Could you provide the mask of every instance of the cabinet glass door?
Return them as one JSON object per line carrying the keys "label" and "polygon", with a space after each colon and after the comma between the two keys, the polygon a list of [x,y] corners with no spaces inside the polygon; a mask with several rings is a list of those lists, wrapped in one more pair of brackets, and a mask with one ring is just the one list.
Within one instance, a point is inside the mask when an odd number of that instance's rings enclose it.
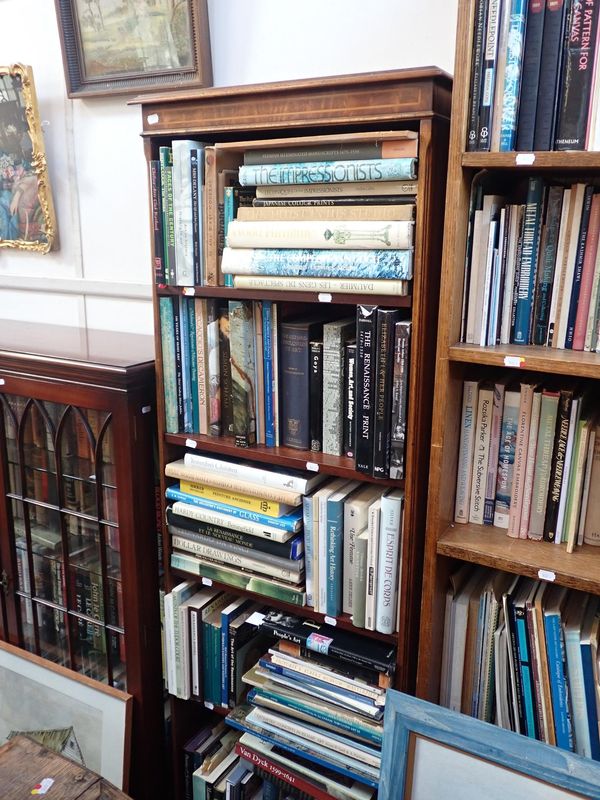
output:
{"label": "cabinet glass door", "polygon": [[44,657],[119,688],[126,688],[117,496],[111,418],[110,413],[11,395],[1,395],[0,400],[4,420],[9,489],[6,500],[11,527],[17,574],[14,583],[21,646]]}

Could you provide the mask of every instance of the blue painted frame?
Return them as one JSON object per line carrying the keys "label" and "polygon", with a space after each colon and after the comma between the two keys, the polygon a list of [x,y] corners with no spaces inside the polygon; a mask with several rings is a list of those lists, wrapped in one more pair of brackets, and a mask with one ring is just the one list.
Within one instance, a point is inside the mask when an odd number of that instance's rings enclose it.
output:
{"label": "blue painted frame", "polygon": [[381,775],[378,800],[399,800],[404,798],[407,776],[410,772],[409,745],[411,735],[422,736],[483,760],[589,798],[600,800],[600,763],[503,729],[496,726],[393,690],[388,690],[386,697]]}

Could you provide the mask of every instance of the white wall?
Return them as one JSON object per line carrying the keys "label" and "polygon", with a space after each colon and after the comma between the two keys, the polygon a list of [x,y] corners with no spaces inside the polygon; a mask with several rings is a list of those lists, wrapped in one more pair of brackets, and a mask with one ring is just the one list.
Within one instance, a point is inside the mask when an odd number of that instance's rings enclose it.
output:
{"label": "white wall", "polygon": [[[22,62],[33,67],[58,224],[60,249],[45,256],[0,248],[0,317],[135,332],[151,332],[150,270],[145,161],[140,137],[140,108],[127,106],[124,97],[70,100],[66,97],[61,55],[53,0],[0,0],[0,64]],[[457,0],[298,0],[209,0],[214,85],[219,86],[419,66],[436,65],[452,72]],[[26,27],[27,36],[16,34]]]}

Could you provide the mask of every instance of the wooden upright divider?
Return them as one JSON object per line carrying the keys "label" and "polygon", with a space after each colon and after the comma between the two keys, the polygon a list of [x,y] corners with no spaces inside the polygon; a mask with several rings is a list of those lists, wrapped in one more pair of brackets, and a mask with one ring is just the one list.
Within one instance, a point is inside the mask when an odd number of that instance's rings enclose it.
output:
{"label": "wooden upright divider", "polygon": [[[327,294],[306,291],[290,292],[243,290],[222,286],[154,287],[155,330],[157,350],[159,457],[163,498],[167,483],[164,476],[164,464],[181,457],[190,439],[199,450],[262,463],[305,469],[309,460],[313,468],[329,475],[373,482],[377,480],[356,472],[353,459],[280,447],[255,446],[240,451],[230,438],[165,432],[163,366],[160,351],[159,298],[170,295],[193,294],[197,297],[271,299],[303,309],[316,308],[324,301],[354,315],[356,303],[371,303],[402,310],[412,320],[405,481],[378,481],[381,486],[405,488],[405,504],[399,606],[399,633],[388,635],[354,628],[348,616],[339,616],[336,625],[369,637],[397,644],[396,688],[414,692],[419,621],[436,338],[451,88],[451,77],[435,67],[266,84],[209,89],[136,98],[142,107],[144,145],[148,161],[158,158],[158,148],[178,138],[194,138],[208,144],[272,139],[298,141],[299,137],[320,136],[364,138],[365,132],[411,130],[418,136],[418,180],[415,227],[414,277],[410,296]],[[182,744],[199,727],[207,710],[200,704],[172,698],[173,770],[177,797],[182,795]],[[167,590],[190,575],[172,570],[169,559],[169,537],[165,526],[165,566]],[[267,598],[272,607],[292,610],[297,615],[324,621],[312,608],[292,606]],[[257,596],[237,589],[239,595]]]}

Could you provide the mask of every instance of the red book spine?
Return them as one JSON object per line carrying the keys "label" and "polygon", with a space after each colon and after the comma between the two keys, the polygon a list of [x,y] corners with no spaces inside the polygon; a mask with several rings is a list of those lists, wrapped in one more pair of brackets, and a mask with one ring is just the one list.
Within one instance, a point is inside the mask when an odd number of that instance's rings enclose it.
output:
{"label": "red book spine", "polygon": [[579,298],[575,323],[572,349],[582,351],[584,349],[589,309],[600,231],[600,194],[595,194],[592,200],[588,231],[583,264]]}

